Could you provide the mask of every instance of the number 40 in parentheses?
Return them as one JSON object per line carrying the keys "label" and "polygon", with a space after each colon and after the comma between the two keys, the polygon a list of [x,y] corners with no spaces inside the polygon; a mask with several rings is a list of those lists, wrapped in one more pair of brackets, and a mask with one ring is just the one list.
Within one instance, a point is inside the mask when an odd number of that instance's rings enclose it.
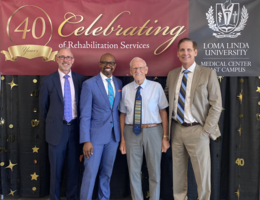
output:
{"label": "number 40 in parentheses", "polygon": [[[45,33],[46,27],[46,26],[44,18],[40,17],[37,17],[34,21],[32,27],[32,35],[34,39],[39,39],[43,37]],[[26,33],[31,31],[30,30],[30,28],[28,31],[28,25],[29,17],[28,17],[13,31],[16,32],[22,32],[23,34],[22,39],[25,39],[26,37]],[[36,24],[38,19],[41,19],[42,23],[42,32],[40,37],[37,37],[35,34],[35,30]],[[25,23],[24,29],[23,30],[19,30],[19,28]]]}
{"label": "number 40 in parentheses", "polygon": [[239,158],[238,157],[235,163],[240,166],[244,166],[245,163],[244,160],[245,159]]}

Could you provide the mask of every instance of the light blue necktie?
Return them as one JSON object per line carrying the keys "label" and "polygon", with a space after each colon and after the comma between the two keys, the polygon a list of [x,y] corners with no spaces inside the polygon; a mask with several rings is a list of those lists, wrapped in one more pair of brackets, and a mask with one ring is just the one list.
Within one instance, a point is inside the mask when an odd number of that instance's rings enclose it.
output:
{"label": "light blue necktie", "polygon": [[72,103],[71,98],[71,91],[69,82],[68,78],[70,77],[69,75],[65,75],[64,78],[65,78],[64,89],[64,119],[68,122],[70,122],[72,119],[72,106],[71,101]]}
{"label": "light blue necktie", "polygon": [[111,78],[109,78],[105,80],[108,82],[108,93],[109,101],[112,109],[113,106],[114,98],[114,91],[110,81],[111,81]]}
{"label": "light blue necktie", "polygon": [[188,70],[184,70],[183,73],[184,73],[181,84],[178,100],[177,111],[177,122],[180,124],[184,123],[184,119],[185,103],[186,92],[187,78],[187,73],[191,72]]}

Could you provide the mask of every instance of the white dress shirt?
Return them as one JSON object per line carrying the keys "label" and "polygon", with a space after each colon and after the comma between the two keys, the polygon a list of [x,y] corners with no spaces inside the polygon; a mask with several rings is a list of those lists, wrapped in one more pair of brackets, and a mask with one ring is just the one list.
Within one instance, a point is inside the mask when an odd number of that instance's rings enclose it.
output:
{"label": "white dress shirt", "polygon": [[[100,71],[100,75],[103,81],[104,86],[107,94],[108,96],[108,83],[106,79],[108,79],[108,77],[107,77],[101,72]],[[110,82],[113,88],[114,94],[114,98],[116,96],[115,87],[113,80],[113,76],[110,77],[111,81]]]}
{"label": "white dress shirt", "polygon": [[[75,89],[73,81],[73,79],[71,71],[68,73],[69,77],[68,80],[70,85],[71,95],[72,111],[72,116],[74,120],[77,116],[77,110],[75,94]],[[61,85],[63,98],[64,98],[64,88],[65,80],[64,76],[67,74],[65,74],[61,71],[58,68],[58,71],[60,78]]]}
{"label": "white dress shirt", "polygon": [[[143,83],[141,85],[140,93],[142,97],[142,124],[148,124],[161,123],[162,121],[159,111],[160,109],[164,109],[168,106],[168,102],[162,87],[159,83],[145,79]],[[123,87],[122,92],[122,99],[121,99],[119,108],[120,112],[125,113],[126,113],[125,124],[133,124],[134,113],[135,103],[135,98],[137,90],[137,88],[140,86],[134,81],[130,83]]]}
{"label": "white dress shirt", "polygon": [[[187,77],[186,94],[185,99],[184,118],[184,122],[189,123],[197,122],[192,115],[191,110],[190,98],[191,86],[194,72],[196,65],[195,61],[187,70],[189,70],[189,73],[187,73]],[[179,94],[180,89],[182,80],[184,74],[183,71],[186,70],[182,65],[182,68],[179,75],[178,81],[176,87],[174,102],[173,119],[176,120],[177,114],[177,109]]]}

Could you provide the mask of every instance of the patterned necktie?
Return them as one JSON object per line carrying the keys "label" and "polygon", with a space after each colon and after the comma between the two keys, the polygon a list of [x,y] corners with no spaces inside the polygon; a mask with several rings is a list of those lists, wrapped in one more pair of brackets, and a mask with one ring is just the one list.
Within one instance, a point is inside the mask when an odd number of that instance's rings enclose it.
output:
{"label": "patterned necktie", "polygon": [[134,116],[134,120],[133,118],[134,123],[133,127],[133,131],[137,136],[141,131],[141,124],[142,108],[142,98],[140,92],[141,86],[139,86],[137,90],[135,99]]}
{"label": "patterned necktie", "polygon": [[65,78],[64,87],[64,119],[68,122],[70,122],[72,119],[72,108],[71,93],[70,86],[68,78],[70,77],[69,75],[65,75],[64,78]]}
{"label": "patterned necktie", "polygon": [[179,95],[177,109],[177,122],[180,124],[184,123],[184,119],[185,103],[186,90],[187,80],[187,73],[191,72],[188,70],[184,70],[183,73],[184,73],[181,84]]}
{"label": "patterned necktie", "polygon": [[110,81],[111,81],[111,78],[109,78],[105,80],[108,82],[108,93],[109,101],[112,109],[113,106],[114,98],[114,91]]}

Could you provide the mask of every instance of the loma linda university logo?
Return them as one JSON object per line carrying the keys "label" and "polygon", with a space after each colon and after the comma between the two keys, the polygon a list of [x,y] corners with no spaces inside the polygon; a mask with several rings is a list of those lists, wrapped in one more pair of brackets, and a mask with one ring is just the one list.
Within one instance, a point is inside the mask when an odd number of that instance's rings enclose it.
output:
{"label": "loma linda university logo", "polygon": [[[211,6],[206,14],[209,28],[213,30],[214,31],[213,36],[217,37],[218,38],[235,38],[242,34],[239,32],[242,31],[245,27],[246,23],[248,19],[248,14],[247,10],[244,5],[241,11],[239,3],[231,3],[231,0],[227,0],[223,3],[218,3],[216,4],[215,13],[215,19],[214,16],[214,10]],[[216,24],[215,22],[216,19]]]}

